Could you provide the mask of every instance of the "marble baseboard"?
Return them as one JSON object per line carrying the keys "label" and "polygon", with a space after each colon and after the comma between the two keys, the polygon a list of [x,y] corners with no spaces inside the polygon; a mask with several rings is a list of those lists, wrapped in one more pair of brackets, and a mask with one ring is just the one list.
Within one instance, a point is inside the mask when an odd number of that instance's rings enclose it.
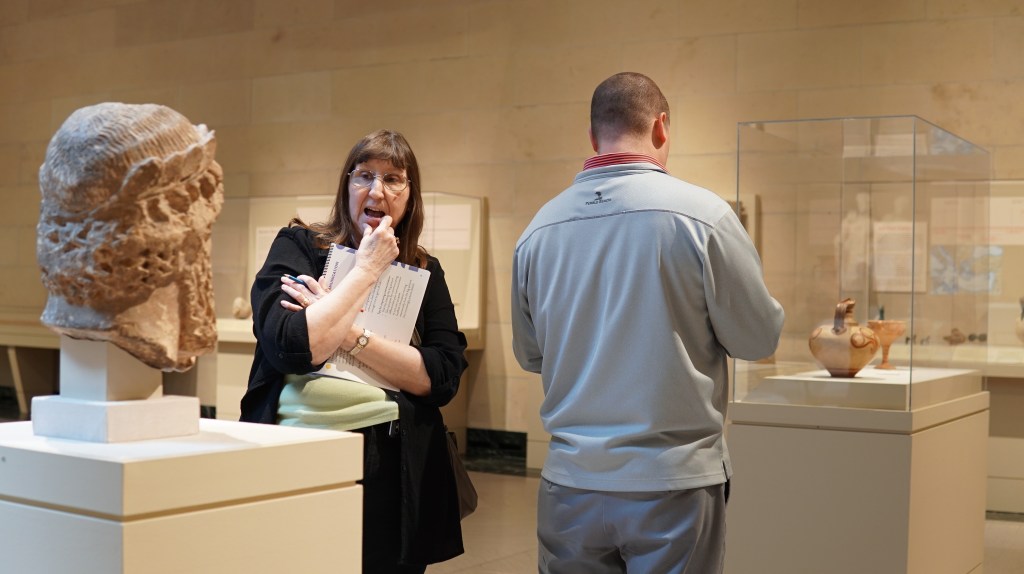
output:
{"label": "marble baseboard", "polygon": [[23,420],[20,413],[16,395],[14,388],[10,387],[0,387],[0,422],[14,422]]}
{"label": "marble baseboard", "polygon": [[467,469],[474,471],[519,476],[536,476],[538,471],[526,469],[526,433],[481,429],[467,428],[467,438],[466,453],[463,458]]}
{"label": "marble baseboard", "polygon": [[986,520],[992,520],[1014,522],[1024,522],[1024,514],[1020,513],[990,511],[986,511]]}

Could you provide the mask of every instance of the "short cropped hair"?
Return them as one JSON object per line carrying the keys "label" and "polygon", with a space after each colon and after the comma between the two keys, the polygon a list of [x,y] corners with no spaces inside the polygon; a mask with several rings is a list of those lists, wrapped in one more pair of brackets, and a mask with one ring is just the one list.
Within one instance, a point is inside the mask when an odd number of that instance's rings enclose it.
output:
{"label": "short cropped hair", "polygon": [[593,94],[591,105],[591,129],[593,136],[597,139],[627,135],[644,135],[649,128],[650,122],[662,112],[669,113],[669,106],[665,97],[655,82],[643,74],[631,72],[624,72],[613,75],[598,85]]}

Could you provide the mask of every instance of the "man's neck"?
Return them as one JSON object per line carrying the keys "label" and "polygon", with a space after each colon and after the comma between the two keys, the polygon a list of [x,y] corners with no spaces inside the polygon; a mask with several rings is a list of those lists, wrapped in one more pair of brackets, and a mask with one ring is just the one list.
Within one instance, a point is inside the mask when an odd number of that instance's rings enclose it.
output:
{"label": "man's neck", "polygon": [[599,155],[617,153],[636,154],[645,155],[654,158],[661,165],[665,165],[667,158],[661,149],[655,148],[649,140],[625,137],[613,140],[606,140],[597,142],[596,151]]}
{"label": "man's neck", "polygon": [[620,138],[613,140],[603,140],[598,142],[596,152],[599,154],[622,153],[641,154],[656,157],[656,152],[651,145],[643,145],[645,143],[634,138]]}

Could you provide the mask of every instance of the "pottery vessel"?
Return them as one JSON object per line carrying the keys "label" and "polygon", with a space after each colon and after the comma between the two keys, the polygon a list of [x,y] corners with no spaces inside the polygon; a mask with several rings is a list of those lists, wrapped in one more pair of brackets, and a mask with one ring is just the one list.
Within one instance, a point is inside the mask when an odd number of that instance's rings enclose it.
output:
{"label": "pottery vessel", "polygon": [[888,358],[890,347],[893,342],[905,334],[906,328],[905,322],[901,320],[888,320],[881,319],[877,320],[868,320],[868,326],[876,335],[881,343],[882,353],[882,362],[874,368],[887,370],[896,369],[893,365],[889,363]]}
{"label": "pottery vessel", "polygon": [[1021,312],[1020,316],[1017,321],[1015,330],[1017,338],[1024,344],[1024,296],[1020,300],[1021,308]]}
{"label": "pottery vessel", "polygon": [[958,345],[963,343],[968,340],[968,336],[963,331],[955,327],[951,329],[950,335],[942,336],[944,340],[951,345]]}
{"label": "pottery vessel", "polygon": [[870,328],[860,326],[853,317],[854,299],[845,299],[836,306],[833,323],[816,327],[808,340],[810,350],[816,361],[834,377],[852,378],[870,362],[881,345],[879,338]]}

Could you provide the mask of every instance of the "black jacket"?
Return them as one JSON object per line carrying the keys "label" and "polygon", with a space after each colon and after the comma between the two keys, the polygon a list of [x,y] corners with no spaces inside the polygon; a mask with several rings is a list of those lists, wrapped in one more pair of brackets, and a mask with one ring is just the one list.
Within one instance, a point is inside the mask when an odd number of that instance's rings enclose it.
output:
{"label": "black jacket", "polygon": [[[410,563],[432,563],[448,559],[463,553],[457,495],[448,453],[443,420],[439,409],[454,397],[467,364],[465,358],[466,338],[458,330],[451,299],[440,263],[430,256],[427,266],[430,277],[416,325],[422,343],[418,346],[433,388],[428,396],[419,397],[405,393],[390,393],[398,402],[402,436],[403,506],[402,561]],[[280,279],[283,274],[320,276],[326,263],[327,250],[316,248],[310,231],[299,226],[281,229],[272,245],[263,268],[258,272],[251,293],[255,335],[257,343],[247,391],[241,402],[241,421],[276,424],[279,395],[284,387],[284,374],[303,374],[318,370],[323,364],[312,364],[305,311],[294,312],[281,308],[280,301],[288,296],[282,291]]]}

